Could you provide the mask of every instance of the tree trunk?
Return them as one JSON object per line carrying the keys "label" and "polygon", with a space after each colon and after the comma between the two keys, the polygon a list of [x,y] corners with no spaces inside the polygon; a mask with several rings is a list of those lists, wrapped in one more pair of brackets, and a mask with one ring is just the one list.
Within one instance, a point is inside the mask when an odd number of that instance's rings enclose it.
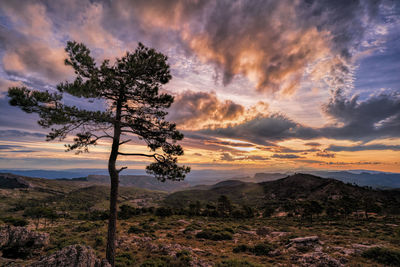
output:
{"label": "tree trunk", "polygon": [[116,161],[118,156],[118,152],[121,132],[120,122],[121,118],[121,103],[118,101],[116,109],[116,121],[114,125],[114,132],[112,148],[109,159],[108,165],[108,169],[110,177],[111,184],[110,193],[110,202],[108,232],[107,240],[106,257],[107,260],[110,264],[113,267],[115,266],[116,244],[116,237],[117,215],[118,187],[119,183],[119,173],[116,168]]}
{"label": "tree trunk", "polygon": [[[106,257],[111,266],[114,267],[115,265],[114,261],[116,252],[115,244],[116,242],[116,234],[117,212],[118,189],[118,182],[119,176],[114,166],[114,170],[109,170],[110,177],[111,181],[110,198],[109,220],[108,229],[107,246],[106,253]],[[115,160],[114,165],[115,167]]]}

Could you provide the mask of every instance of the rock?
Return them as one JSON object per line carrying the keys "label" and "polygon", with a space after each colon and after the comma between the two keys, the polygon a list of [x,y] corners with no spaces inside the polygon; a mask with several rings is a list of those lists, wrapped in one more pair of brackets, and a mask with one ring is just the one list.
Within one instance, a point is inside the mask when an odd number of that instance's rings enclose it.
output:
{"label": "rock", "polygon": [[256,231],[256,234],[260,236],[264,236],[268,235],[273,231],[269,228],[264,226],[260,228],[259,227]]}
{"label": "rock", "polygon": [[288,232],[283,232],[273,231],[275,232],[271,232],[269,235],[274,238],[278,237],[282,237],[287,235],[290,233]]}
{"label": "rock", "polygon": [[321,251],[320,243],[319,238],[318,236],[309,236],[307,237],[302,237],[298,238],[290,239],[290,243],[287,246],[288,249],[289,247],[289,251],[301,251],[303,252],[311,250],[315,250]]}
{"label": "rock", "polygon": [[291,239],[290,238],[290,242],[295,243],[315,243],[319,242],[319,237],[317,236],[311,236],[307,237],[302,237]]}
{"label": "rock", "polygon": [[183,219],[181,219],[177,221],[179,223],[185,225],[189,224],[191,223]]}
{"label": "rock", "polygon": [[337,251],[335,254],[343,255],[346,256],[350,256],[354,254],[355,254],[355,249],[342,247],[338,246],[333,247],[331,248]]}
{"label": "rock", "polygon": [[251,235],[256,235],[256,231],[243,230],[239,230],[238,233],[242,234]]}
{"label": "rock", "polygon": [[356,244],[352,244],[353,250],[354,248],[354,253],[356,254],[360,254],[366,250],[374,247],[377,247],[377,245],[372,245]]}
{"label": "rock", "polygon": [[6,189],[23,188],[29,188],[33,186],[23,178],[23,176],[20,176],[8,173],[0,173],[0,188]]}
{"label": "rock", "polygon": [[300,266],[315,267],[339,267],[346,266],[343,264],[347,262],[348,261],[344,258],[339,259],[341,260],[336,259],[325,253],[319,252],[312,252],[314,253],[309,253],[299,256],[295,256],[291,259],[296,261]]}
{"label": "rock", "polygon": [[25,258],[33,256],[38,255],[43,248],[49,244],[49,233],[44,233],[31,231],[24,227],[5,226],[0,228],[0,249],[3,253],[3,257],[8,258]]}
{"label": "rock", "polygon": [[31,267],[72,267],[70,266],[79,267],[112,267],[105,259],[101,260],[97,258],[95,253],[89,246],[77,245],[73,245],[66,247],[47,257],[42,258],[41,260],[28,266]]}

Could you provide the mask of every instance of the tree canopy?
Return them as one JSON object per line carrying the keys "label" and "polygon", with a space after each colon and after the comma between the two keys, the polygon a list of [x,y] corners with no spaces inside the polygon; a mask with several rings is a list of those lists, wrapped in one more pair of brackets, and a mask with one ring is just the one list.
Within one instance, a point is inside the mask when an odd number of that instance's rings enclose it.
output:
{"label": "tree canopy", "polygon": [[[63,82],[58,85],[56,92],[32,90],[25,87],[13,87],[8,90],[11,105],[18,106],[27,113],[36,113],[40,116],[39,125],[50,130],[47,136],[47,140],[64,139],[71,133],[76,135],[72,144],[66,145],[67,150],[73,150],[79,153],[88,151],[89,146],[96,145],[99,139],[112,139],[116,133],[111,133],[116,125],[120,130],[121,135],[136,135],[145,142],[152,153],[148,154],[118,152],[119,155],[143,156],[152,158],[156,161],[147,166],[147,172],[162,180],[167,179],[182,180],[190,168],[177,165],[177,156],[183,155],[183,148],[175,142],[183,138],[183,134],[178,131],[175,124],[164,120],[167,113],[166,109],[173,103],[174,97],[166,93],[159,93],[161,86],[171,79],[170,71],[166,56],[146,47],[141,42],[133,53],[127,52],[125,56],[116,59],[112,65],[109,60],[105,60],[98,66],[85,45],[77,42],[68,42],[66,49],[68,56],[64,63],[73,67],[76,77],[72,82]],[[107,105],[106,110],[83,109],[78,107],[64,104],[63,97],[65,93],[81,98],[86,98],[90,100],[101,99],[105,101]],[[129,141],[129,139],[118,143],[121,145]]]}

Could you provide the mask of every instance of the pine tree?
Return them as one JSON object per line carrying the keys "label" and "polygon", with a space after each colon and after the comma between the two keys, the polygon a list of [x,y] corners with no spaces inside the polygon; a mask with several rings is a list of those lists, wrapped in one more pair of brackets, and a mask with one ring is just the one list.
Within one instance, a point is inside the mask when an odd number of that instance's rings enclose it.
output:
{"label": "pine tree", "polygon": [[[73,82],[62,82],[57,87],[57,92],[33,90],[22,87],[13,87],[8,90],[11,105],[20,107],[24,111],[28,113],[36,113],[40,116],[39,125],[50,130],[47,136],[47,141],[64,139],[70,134],[76,135],[72,144],[66,145],[67,151],[88,152],[89,147],[96,144],[100,139],[109,139],[112,143],[108,163],[108,169],[111,180],[110,199],[110,211],[106,256],[111,265],[114,267],[119,174],[125,167],[116,168],[117,156],[138,156],[151,158],[155,161],[146,167],[147,172],[162,181],[167,179],[176,180],[182,180],[189,171],[189,167],[177,165],[177,156],[183,155],[183,148],[175,142],[183,139],[183,134],[178,131],[175,124],[164,120],[167,113],[166,109],[170,107],[174,99],[171,95],[159,92],[160,88],[171,79],[170,71],[166,56],[139,43],[134,53],[127,52],[122,58],[117,58],[112,65],[109,60],[104,60],[101,65],[97,65],[88,48],[83,44],[75,42],[68,42],[66,48],[68,56],[64,63],[74,69],[76,76]],[[81,98],[88,98],[88,104],[98,101],[103,101],[108,107],[104,110],[95,110],[96,106],[90,109],[85,109],[75,106],[64,104],[63,97],[65,93]],[[120,147],[130,141],[129,136],[136,136],[141,140],[145,142],[149,149],[150,153],[126,153],[120,152]]]}

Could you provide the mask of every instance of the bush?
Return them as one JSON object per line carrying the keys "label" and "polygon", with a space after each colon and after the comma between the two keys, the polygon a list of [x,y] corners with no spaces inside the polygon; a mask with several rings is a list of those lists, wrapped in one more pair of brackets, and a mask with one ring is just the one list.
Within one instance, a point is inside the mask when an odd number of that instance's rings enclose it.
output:
{"label": "bush", "polygon": [[196,234],[196,238],[202,238],[216,241],[223,240],[232,240],[232,233],[225,230],[223,230],[212,228],[208,228],[210,229],[206,229]]}
{"label": "bush", "polygon": [[24,219],[20,218],[8,217],[4,217],[6,218],[2,218],[2,221],[7,224],[10,224],[14,226],[24,226],[28,225],[28,221]]}
{"label": "bush", "polygon": [[249,251],[250,247],[246,246],[248,245],[243,244],[241,245],[239,245],[233,248],[233,253],[241,253]]}
{"label": "bush", "polygon": [[192,260],[192,256],[191,258],[190,253],[191,252],[184,250],[181,251],[176,253],[176,259],[172,261],[170,265],[173,266],[179,267],[180,266],[184,267],[189,266]]}
{"label": "bush", "polygon": [[132,226],[128,229],[128,233],[138,234],[140,233],[144,233],[145,231],[141,228],[135,226]]}
{"label": "bush", "polygon": [[261,266],[252,263],[246,260],[241,260],[232,259],[228,260],[224,260],[219,263],[217,263],[216,267],[256,267]]}
{"label": "bush", "polygon": [[87,232],[94,229],[98,227],[99,225],[95,223],[85,222],[87,223],[83,223],[74,228],[74,231],[77,232]]}
{"label": "bush", "polygon": [[382,264],[390,266],[400,266],[400,251],[391,250],[386,248],[375,247],[367,250],[362,253],[362,257],[370,259]]}
{"label": "bush", "polygon": [[250,251],[254,254],[258,256],[266,256],[270,253],[269,252],[273,250],[273,248],[271,244],[267,243],[262,243],[255,245]]}
{"label": "bush", "polygon": [[167,267],[171,266],[169,264],[170,260],[165,257],[161,257],[163,258],[155,258],[149,259],[143,262],[140,266],[141,267]]}
{"label": "bush", "polygon": [[235,253],[240,253],[249,252],[258,256],[266,256],[270,253],[269,252],[273,250],[273,246],[271,244],[267,243],[261,243],[254,246],[255,247],[250,247],[244,244],[239,245],[234,248],[233,251]]}
{"label": "bush", "polygon": [[125,267],[132,266],[135,264],[135,260],[132,254],[128,252],[123,252],[121,253],[116,255],[115,260],[115,266],[118,267]]}
{"label": "bush", "polygon": [[118,218],[123,219],[128,219],[134,216],[139,215],[142,213],[142,209],[133,207],[128,205],[122,205],[120,206],[120,210],[118,213]]}
{"label": "bush", "polygon": [[173,215],[173,212],[171,208],[164,207],[160,207],[155,210],[155,215],[161,217],[167,217]]}
{"label": "bush", "polygon": [[104,238],[101,236],[96,236],[95,239],[95,247],[100,247],[104,245]]}

